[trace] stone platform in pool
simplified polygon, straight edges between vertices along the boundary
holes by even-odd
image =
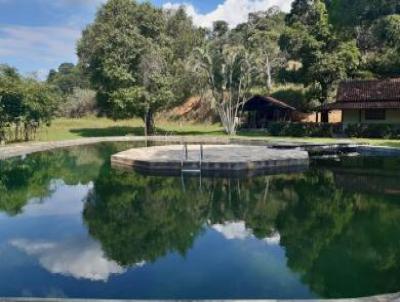
[[[164,146],[156,146],[144,148],[135,148],[115,154],[111,157],[111,162],[113,167],[137,170],[145,174],[158,175],[178,175],[184,172],[192,173],[201,172],[202,175],[243,175],[274,174],[278,173],[303,171],[308,168],[309,162],[309,157],[308,152],[304,151],[291,149],[291,150],[274,149],[263,146],[231,145],[187,145],[187,153],[183,145],[166,145]]]

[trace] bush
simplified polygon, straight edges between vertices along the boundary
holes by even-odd
[[[84,117],[85,116],[96,113],[96,94],[93,90],[76,88],[71,95],[69,95],[65,98],[65,102],[60,104],[58,111],[58,115],[63,117],[76,118]]]
[[[333,137],[345,134],[349,137],[360,138],[375,138],[398,139],[400,138],[400,125],[386,124],[349,124],[344,127],[340,123],[336,124],[320,123],[301,123],[279,122],[272,123],[269,123],[265,129],[269,135],[274,136],[303,137]]]
[[[350,124],[345,127],[345,132],[349,137],[372,138],[380,138],[395,139],[400,138],[400,125],[388,124]]]
[[[19,75],[15,69],[7,66],[0,66],[0,144],[8,142],[34,139],[38,128],[42,125],[48,125],[53,117],[58,100],[58,96],[55,91],[51,87],[44,83],[32,78],[26,78]]]
[[[268,133],[272,136],[279,136],[302,137],[332,137],[338,135],[342,133],[342,129],[341,124],[336,124],[314,123],[301,123],[279,122],[275,122],[273,123],[269,123],[266,129]]]

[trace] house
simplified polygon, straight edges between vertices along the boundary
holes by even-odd
[[[321,116],[333,110],[342,110],[342,122],[344,125],[361,123],[370,124],[400,124],[400,78],[395,79],[377,80],[358,80],[342,81],[339,85],[336,102],[323,105],[321,108]]]
[[[312,123],[324,122],[335,123],[340,123],[341,121],[342,114],[340,110],[332,110],[321,112],[304,113],[283,101],[270,96],[255,95],[246,102],[242,109],[241,120],[241,124],[243,128],[255,129],[266,128],[269,122],[289,122]]]
[[[290,121],[292,120],[292,116],[296,109],[282,101],[276,99],[270,96],[255,95],[247,101],[244,105],[242,109],[243,114],[241,116],[243,128],[265,128],[269,122],[277,122]]]

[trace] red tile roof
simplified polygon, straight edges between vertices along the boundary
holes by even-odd
[[[345,101],[347,102],[338,102],[325,104],[321,106],[322,111],[323,110],[327,110],[346,109],[400,109],[400,101],[381,101],[355,102]]]
[[[337,96],[337,101],[334,103],[325,104],[321,106],[321,110],[350,109],[400,109],[400,78],[395,79],[379,80],[354,80],[344,81],[339,84]]]
[[[358,102],[381,101],[400,101],[400,78],[395,79],[379,80],[357,80],[345,81],[341,82],[338,89],[337,98],[337,102]]]

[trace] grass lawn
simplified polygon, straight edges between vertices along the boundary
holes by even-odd
[[[88,117],[78,119],[70,119],[62,118],[54,120],[51,126],[40,130],[37,139],[41,141],[51,141],[73,139],[87,137],[112,136],[138,135],[144,135],[143,123],[141,119],[135,119],[115,121],[106,118]],[[195,124],[187,122],[175,122],[160,120],[156,122],[157,135],[210,135],[212,136],[225,135],[221,126],[217,124]],[[339,139],[331,138],[301,138],[279,137],[271,137],[267,136],[261,132],[256,131],[246,132],[248,131],[237,134],[241,138],[262,139],[270,141],[297,141],[322,143],[327,142],[337,142]],[[353,141],[375,145],[383,145],[387,146],[400,147],[400,140],[370,139],[353,139]]]
[[[134,119],[114,121],[110,119],[93,117],[86,117],[79,119],[72,119],[60,118],[53,121],[50,127],[44,127],[40,129],[37,136],[37,140],[42,141],[52,141],[72,139],[87,137],[116,136],[135,135],[140,136],[144,135],[143,121],[140,119]],[[173,122],[161,120],[156,122],[156,135],[224,135],[223,128],[216,124],[200,124]]]

